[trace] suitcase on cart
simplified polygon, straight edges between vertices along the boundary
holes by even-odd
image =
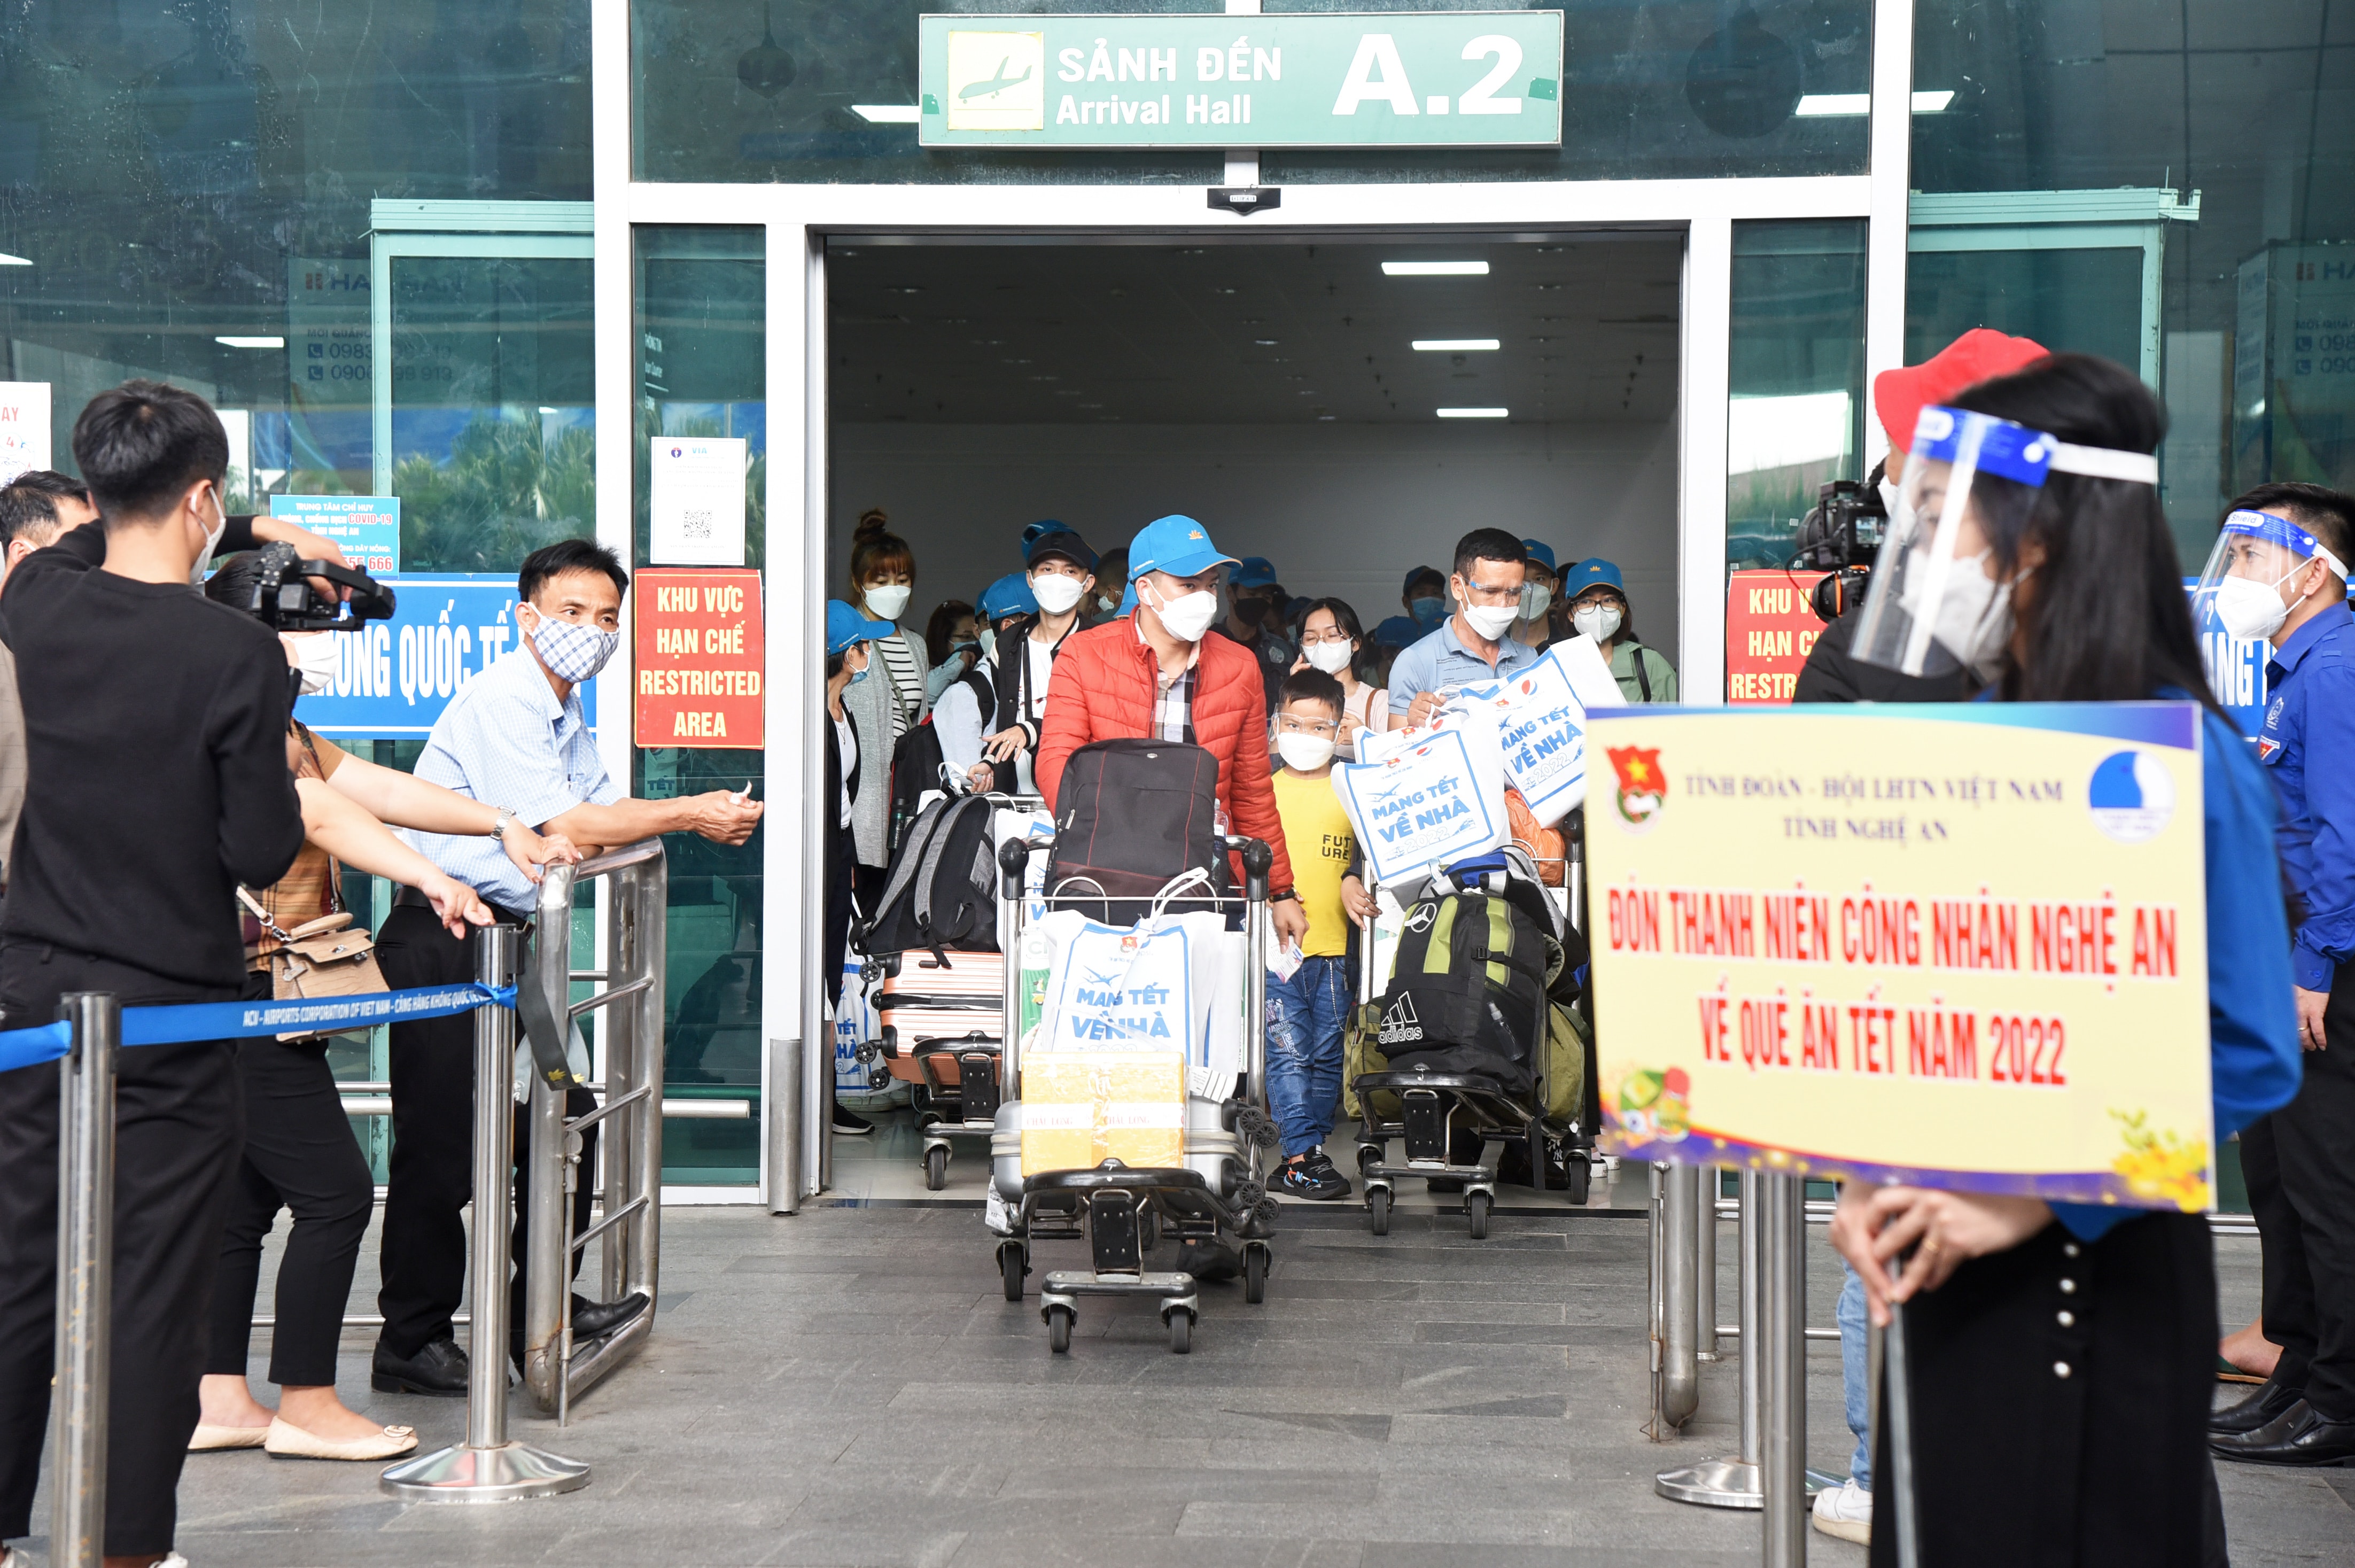
[[[989,1136],[1000,1101],[1005,959],[997,953],[952,951],[940,957],[919,949],[882,958],[883,977],[876,1001],[879,1020],[879,1051],[890,1076],[909,1083],[925,1145],[924,1159],[927,1189],[939,1191],[945,1184],[951,1135]]]

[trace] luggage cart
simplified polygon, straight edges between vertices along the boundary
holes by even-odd
[[[1244,1302],[1256,1306],[1264,1300],[1278,1202],[1267,1193],[1262,1157],[1279,1141],[1266,1104],[1264,1034],[1268,881],[1273,854],[1262,840],[1229,837],[1224,844],[1244,862],[1246,1059],[1241,1085],[1220,1098],[1189,1094],[1186,1113],[1186,1164],[1178,1168],[1132,1168],[1113,1157],[1092,1168],[1020,1175],[1019,937],[1028,897],[1024,886],[1029,854],[1050,847],[1043,837],[1009,842],[998,850],[1004,897],[999,924],[1008,959],[1005,1008],[1012,1043],[1005,1051],[1005,1081],[1014,1091],[999,1107],[993,1142],[993,1200],[987,1210],[1006,1300],[1021,1301],[1035,1241],[1086,1239],[1093,1267],[1047,1272],[1039,1295],[1051,1353],[1067,1353],[1082,1296],[1141,1296],[1156,1301],[1174,1354],[1188,1354],[1199,1309],[1198,1280],[1241,1277]],[[1231,894],[1208,894],[1172,901],[1188,911],[1231,910],[1238,902]],[[1148,1269],[1147,1258],[1175,1266]]]
[[[1476,1241],[1487,1238],[1502,1156],[1516,1147],[1526,1154],[1534,1184],[1546,1184],[1550,1153],[1560,1156],[1570,1201],[1583,1204],[1591,1192],[1596,1052],[1588,1049],[1577,1116],[1561,1128],[1549,1125],[1545,1112],[1550,1092],[1545,1075],[1550,1004],[1538,1008],[1530,1052],[1539,1077],[1532,1093],[1519,1097],[1494,1076],[1473,1072],[1438,1072],[1421,1068],[1359,1074],[1351,1083],[1360,1104],[1358,1162],[1372,1234],[1388,1234],[1397,1180],[1422,1177],[1440,1192],[1442,1183],[1461,1184],[1469,1236]],[[1558,943],[1572,926],[1527,856],[1508,851],[1507,871],[1488,873],[1484,891],[1508,899]],[[1386,977],[1376,976],[1372,942],[1362,944],[1363,995],[1378,997]],[[1481,1153],[1469,1163],[1453,1157],[1456,1134],[1478,1136]],[[1401,1107],[1395,1119],[1378,1115],[1372,1097],[1379,1092],[1396,1095]],[[1392,1157],[1392,1143],[1402,1146],[1402,1158]]]

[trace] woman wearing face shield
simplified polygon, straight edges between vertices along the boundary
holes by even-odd
[[[1913,674],[1967,666],[1992,681],[1985,700],[2100,702],[2187,699],[2201,703],[2211,1058],[2218,1138],[2287,1100],[2297,1085],[2296,1029],[2289,1000],[2288,932],[2274,846],[2275,795],[2209,691],[2151,456],[2165,431],[2158,402],[2130,371],[2086,355],[2056,355],[1923,410],[1888,544],[1854,642],[1857,655]],[[1910,1368],[1911,1470],[1924,1568],[1992,1562],[2188,1563],[2222,1560],[2222,1517],[2206,1444],[2217,1317],[2212,1247],[2204,1216],[1856,1182],[1843,1189],[1831,1238],[1863,1279],[1874,1322],[1902,1309]],[[1987,1496],[1984,1467],[1993,1452],[2019,1457],[1998,1505]],[[1895,1531],[1875,1529],[1870,1550],[1877,1568],[1897,1563]],[[1884,1424],[1874,1471],[1884,1494],[1894,1478]],[[1899,1511],[1884,1495],[1876,1521]]]
[[[374,1204],[373,1176],[353,1136],[322,1038],[286,1040],[266,1036],[239,1041],[237,1072],[247,1123],[245,1150],[229,1203],[213,1297],[209,1351],[192,1451],[263,1447],[282,1456],[356,1461],[388,1459],[417,1445],[413,1428],[384,1425],[341,1404],[335,1387],[337,1350],[358,1247]],[[446,835],[492,836],[500,830],[500,811],[411,775],[348,754],[294,720],[286,747],[303,809],[306,841],[290,870],[241,911],[248,957],[247,1000],[272,997],[271,956],[295,928],[342,910],[342,870],[346,867],[421,890],[453,932],[494,919],[478,896],[388,831],[387,823]],[[270,1379],[282,1391],[275,1413],[253,1399],[246,1376],[262,1242],[283,1208],[294,1218],[279,1272]],[[282,633],[281,641],[304,696],[330,689],[347,639],[343,632]],[[536,880],[543,864],[580,859],[569,841],[507,822],[501,843],[518,868]],[[208,598],[241,610],[250,602],[261,562],[252,552],[230,557],[205,585]]]
[[[1541,652],[1557,638],[1557,597],[1561,581],[1552,548],[1531,537],[1521,540],[1528,552],[1518,618],[1508,635],[1515,640]]]

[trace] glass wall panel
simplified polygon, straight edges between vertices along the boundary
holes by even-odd
[[[1834,479],[1858,479],[1881,453],[1864,441],[1865,222],[1853,220],[1735,223],[1732,272],[1727,555],[1731,569],[1783,568],[1790,561],[1800,520],[1814,505],[1818,485]]]
[[[747,566],[763,567],[766,468],[765,237],[760,227],[641,227],[635,230],[634,325],[639,345],[638,453],[656,437],[741,437],[746,443]],[[730,848],[686,833],[667,837],[670,882],[666,987],[666,1097],[744,1101],[757,1113],[762,1071],[762,907],[765,822],[742,847]],[[712,1185],[756,1182],[759,1164],[759,1121],[672,1118],[664,1125],[665,1180],[674,1183]],[[756,798],[768,799],[761,750],[649,748],[637,751],[634,793],[649,799],[750,787]],[[648,464],[636,463],[635,560],[642,567],[648,557]]]
[[[1971,325],[2024,334],[2051,347],[2097,351],[2139,369],[2166,397],[2171,427],[2162,463],[2166,505],[2186,560],[2204,557],[2225,499],[2267,477],[2355,485],[2355,8],[2318,0],[2182,5],[2179,0],[1919,0],[1913,86],[1918,104],[1944,106],[1913,117],[1914,224],[1908,291],[1908,359],[1921,357]]]
[[[1263,182],[1602,178],[1858,173],[1867,165],[1870,0],[1559,0],[1567,16],[1563,147],[1559,153],[1267,154]],[[962,183],[1220,183],[1223,161],[1218,154],[1014,154],[921,150],[914,124],[873,124],[853,106],[915,104],[917,16],[922,13],[1029,13],[1074,9],[1058,0],[632,0],[635,175],[645,180]],[[1500,10],[1494,0],[1273,0],[1265,11]],[[1092,0],[1084,9],[1114,13],[1197,13],[1219,8],[1198,0]]]

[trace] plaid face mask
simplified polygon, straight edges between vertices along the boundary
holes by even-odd
[[[618,647],[621,634],[602,631],[593,626],[543,616],[532,637],[534,646],[546,667],[558,677],[576,685],[588,681],[602,669]]]

